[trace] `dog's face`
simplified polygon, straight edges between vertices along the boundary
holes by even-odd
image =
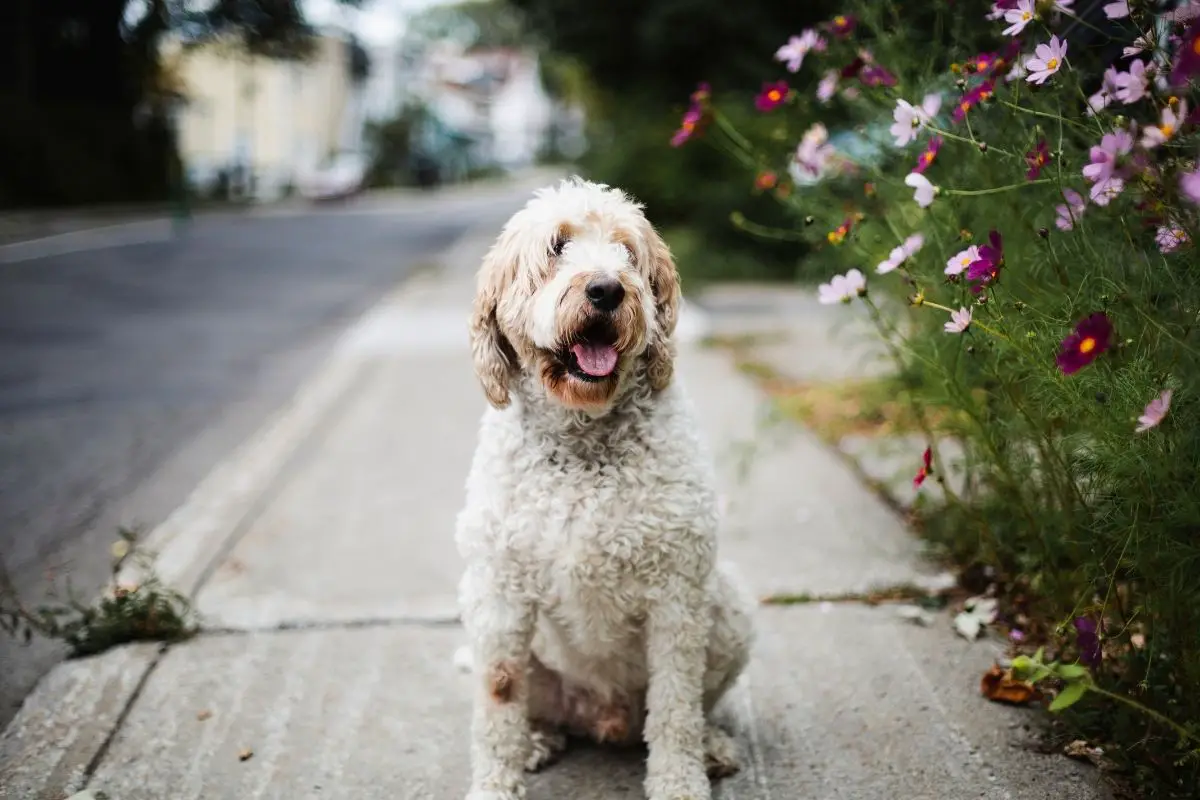
[[[509,384],[522,369],[536,377],[549,395],[568,408],[603,414],[638,361],[646,361],[646,375],[653,389],[661,390],[671,382],[673,355],[671,340],[678,312],[679,288],[675,267],[667,247],[636,204],[618,190],[573,179],[539,193],[508,222],[480,268],[471,328],[472,346],[476,369],[489,401],[499,409],[509,405]]]

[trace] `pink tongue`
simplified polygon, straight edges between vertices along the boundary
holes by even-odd
[[[605,377],[612,373],[617,363],[618,355],[614,347],[610,345],[582,344],[576,344],[571,348],[581,370],[592,377]]]

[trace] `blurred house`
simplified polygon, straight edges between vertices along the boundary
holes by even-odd
[[[271,59],[253,55],[232,41],[217,41],[186,47],[181,39],[173,39],[164,46],[164,57],[173,59],[183,84],[186,99],[178,113],[179,147],[193,185],[204,191],[226,184],[231,194],[270,200],[287,192],[318,166],[340,152],[357,150],[361,147],[362,94],[352,75],[351,39],[339,30],[328,28],[318,34],[312,56],[304,61]]]
[[[372,55],[373,69],[365,90],[366,116],[379,121],[396,115],[404,106],[421,105],[427,113],[411,144],[415,155],[436,161],[442,180],[460,180],[471,172],[493,168],[514,169],[535,163],[544,146],[555,116],[555,105],[542,84],[536,52],[513,48],[465,48],[457,41],[402,39],[393,45],[376,49]]]

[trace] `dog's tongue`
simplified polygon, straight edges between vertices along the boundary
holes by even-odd
[[[616,366],[618,359],[617,351],[612,345],[587,344],[574,344],[572,350],[582,371],[593,377],[605,377],[612,373]]]

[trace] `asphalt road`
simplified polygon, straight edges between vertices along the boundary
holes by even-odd
[[[61,590],[67,577],[80,597],[92,597],[107,577],[109,548],[120,525],[153,526],[168,515],[220,459],[259,427],[270,412],[285,402],[343,328],[416,267],[428,264],[471,225],[512,210],[510,197],[460,195],[403,202],[393,209],[386,202],[292,215],[198,219],[173,238],[0,263],[0,557],[27,602],[45,597],[52,575]],[[0,633],[0,729],[7,724],[36,680],[63,656],[61,648],[45,641],[22,647]]]

